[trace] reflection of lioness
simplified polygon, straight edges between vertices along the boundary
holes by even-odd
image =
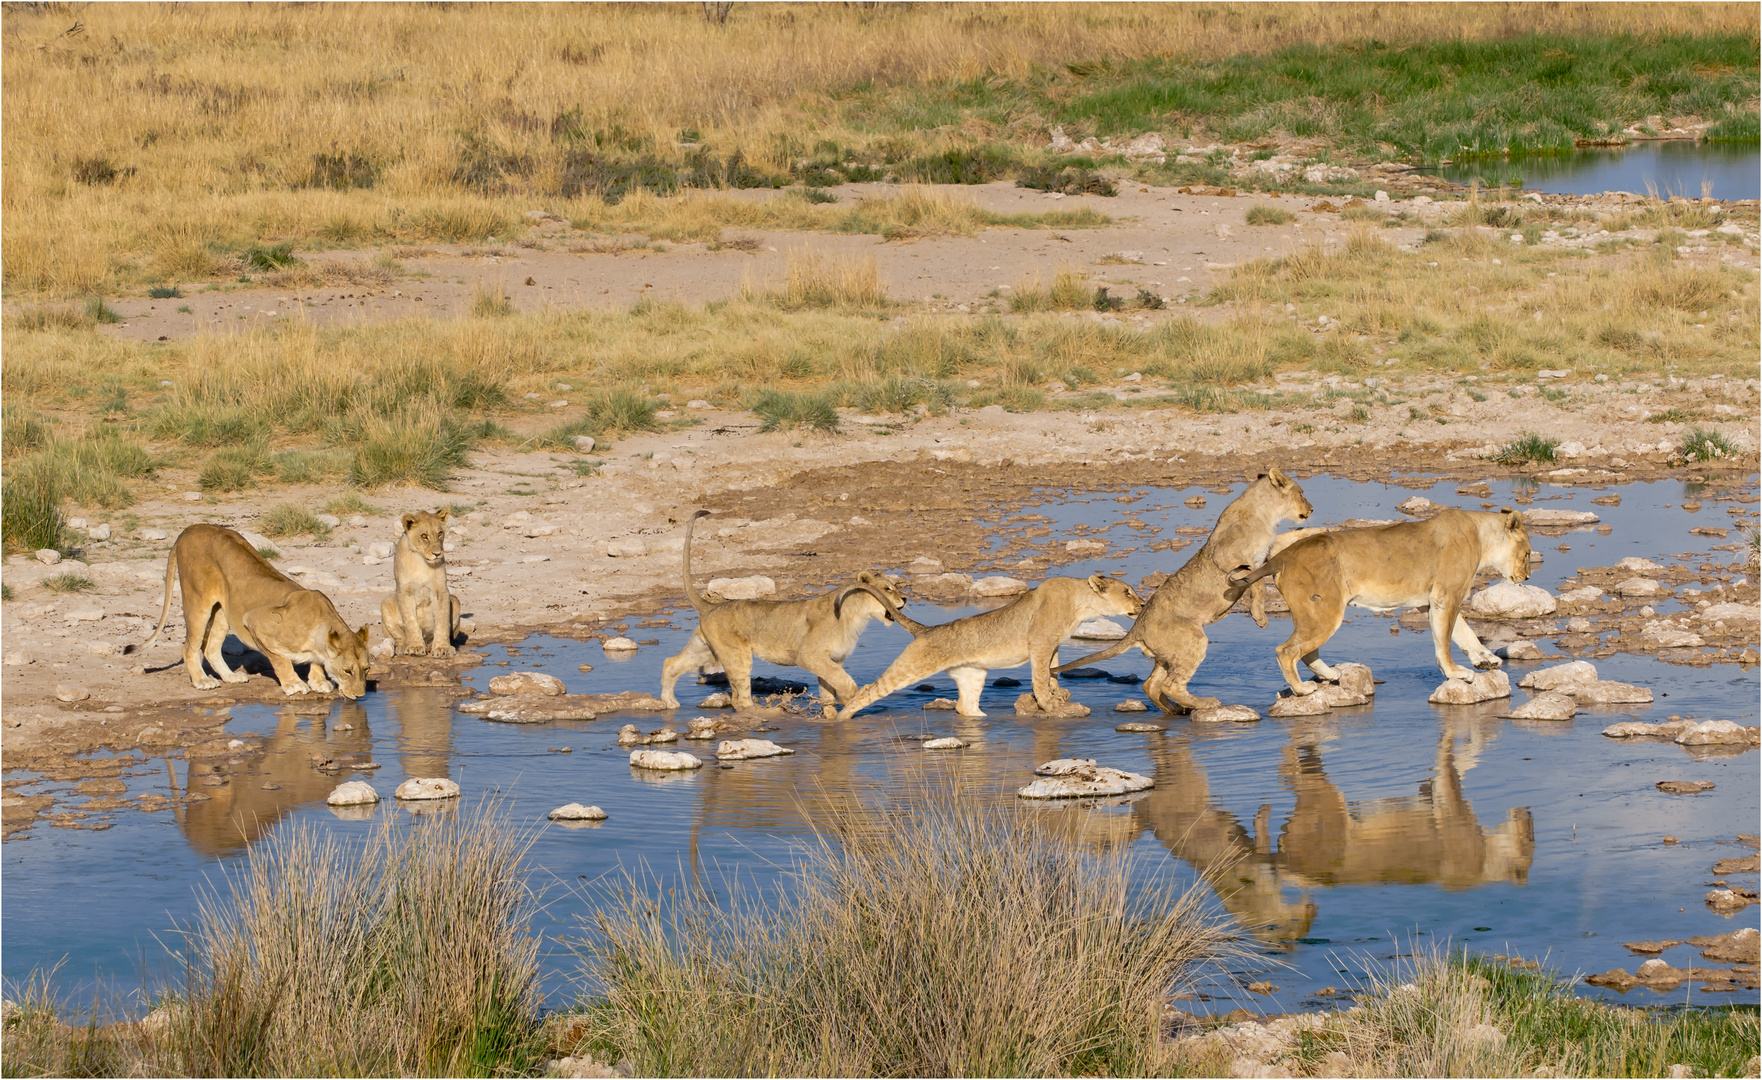
[[[1051,578],[1002,608],[930,627],[907,619],[878,593],[870,594],[887,606],[893,618],[914,635],[914,640],[875,682],[849,699],[838,717],[845,720],[866,706],[914,682],[948,670],[958,687],[957,711],[961,716],[980,717],[978,702],[987,670],[1031,663],[1033,694],[1042,711],[1056,714],[1069,697],[1058,686],[1051,667],[1060,642],[1085,619],[1108,615],[1137,615],[1143,604],[1134,590],[1123,582],[1098,574],[1087,579]]]
[[[1480,571],[1493,568],[1513,583],[1528,579],[1531,546],[1520,515],[1505,507],[1500,513],[1447,510],[1427,520],[1325,533],[1298,542],[1253,571],[1232,576],[1236,594],[1267,576],[1274,580],[1288,604],[1294,627],[1291,637],[1276,648],[1279,666],[1295,694],[1313,693],[1316,684],[1301,682],[1295,666],[1299,658],[1324,680],[1337,677],[1319,658],[1319,649],[1340,626],[1347,605],[1379,611],[1429,606],[1437,663],[1449,679],[1471,680],[1475,672],[1452,662],[1449,643],[1453,640],[1478,667],[1497,667],[1501,661],[1486,649],[1459,613]]]
[[[1206,544],[1179,570],[1160,585],[1127,635],[1108,649],[1058,667],[1060,671],[1109,659],[1137,645],[1151,657],[1156,665],[1143,687],[1148,698],[1163,710],[1211,708],[1220,704],[1216,698],[1197,698],[1188,693],[1187,684],[1202,662],[1209,642],[1203,628],[1227,614],[1243,590],[1233,588],[1227,575],[1244,567],[1259,565],[1275,542],[1275,531],[1282,520],[1305,520],[1313,511],[1300,486],[1275,468],[1260,476],[1223,510]],[[1261,590],[1251,593],[1251,615],[1261,628],[1267,625]]]
[[[870,619],[892,619],[876,596],[886,596],[896,609],[907,602],[903,594],[883,576],[862,572],[856,586],[802,601],[745,600],[710,603],[697,592],[691,577],[691,542],[694,523],[710,511],[698,511],[687,524],[683,554],[685,592],[699,616],[699,627],[681,653],[664,661],[661,700],[669,709],[680,706],[673,689],[678,678],[687,671],[715,660],[726,670],[736,709],[752,708],[751,677],[753,655],[770,663],[803,668],[818,677],[823,709],[830,715],[839,701],[848,701],[857,690],[857,683],[842,667]]]
[[[221,684],[202,670],[203,657],[225,682],[242,683],[249,677],[228,667],[221,652],[228,631],[269,660],[285,694],[332,691],[326,672],[336,680],[339,693],[352,700],[365,694],[367,628],[351,632],[325,594],[300,587],[261,557],[237,531],[199,523],[182,531],[167,559],[161,620],[150,638],[127,651],[149,647],[166,625],[174,577],[180,579],[186,631],[182,660],[195,688],[212,690]],[[308,679],[302,682],[294,672],[295,663],[310,664]]]
[[[444,549],[448,508],[442,507],[436,514],[423,511],[402,515],[403,530],[393,555],[395,591],[381,602],[382,626],[400,655],[448,657],[454,655],[453,641],[459,632],[460,610],[459,599],[448,591]]]

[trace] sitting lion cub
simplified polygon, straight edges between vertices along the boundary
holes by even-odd
[[[1041,710],[1056,715],[1069,697],[1058,685],[1051,668],[1061,641],[1086,619],[1108,615],[1136,616],[1143,604],[1130,585],[1098,573],[1087,579],[1051,578],[1001,608],[933,626],[916,623],[900,614],[889,599],[879,592],[870,592],[915,638],[878,679],[848,700],[837,718],[846,719],[872,703],[908,685],[947,670],[958,687],[957,714],[968,717],[983,717],[978,701],[988,669],[1030,664],[1033,695]]]
[[[1259,476],[1239,497],[1226,506],[1205,545],[1158,588],[1128,634],[1107,649],[1060,666],[1059,671],[1103,661],[1137,646],[1152,658],[1156,666],[1142,688],[1151,701],[1166,712],[1217,707],[1218,699],[1193,697],[1186,687],[1203,660],[1209,643],[1203,628],[1228,613],[1243,590],[1232,587],[1229,573],[1261,564],[1270,550],[1289,537],[1275,535],[1280,521],[1307,519],[1313,510],[1300,485],[1275,468]],[[1261,590],[1251,593],[1251,615],[1258,626],[1267,626]]]
[[[380,609],[384,629],[398,655],[448,657],[456,653],[452,643],[459,633],[461,608],[457,597],[448,591],[444,547],[449,510],[443,506],[436,514],[423,511],[402,515],[403,531],[393,553],[395,592],[383,600]]]
[[[351,632],[325,594],[302,587],[279,572],[232,529],[200,523],[183,530],[168,556],[160,622],[148,640],[124,651],[144,650],[155,641],[166,624],[174,579],[181,579],[186,633],[182,659],[194,687],[212,690],[221,684],[203,671],[203,658],[226,683],[246,683],[248,676],[227,666],[221,648],[229,632],[268,658],[285,694],[332,691],[326,672],[337,681],[336,689],[346,698],[357,699],[365,693],[367,627]],[[296,663],[310,664],[307,680],[299,680],[293,668]]]
[[[1520,583],[1528,578],[1531,547],[1521,516],[1507,507],[1498,513],[1450,509],[1427,520],[1329,532],[1298,541],[1254,571],[1232,575],[1233,595],[1271,576],[1289,605],[1294,628],[1291,637],[1275,649],[1279,666],[1294,694],[1313,693],[1317,684],[1300,680],[1295,664],[1300,659],[1324,680],[1337,678],[1333,670],[1319,659],[1319,649],[1340,626],[1347,606],[1379,611],[1429,606],[1437,664],[1448,679],[1471,680],[1475,672],[1452,661],[1449,644],[1454,641],[1478,667],[1498,667],[1501,661],[1483,645],[1459,612],[1481,570],[1496,569],[1508,581]]]

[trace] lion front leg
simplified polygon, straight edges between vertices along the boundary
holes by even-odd
[[[1440,590],[1434,589],[1431,598],[1430,619],[1436,662],[1447,678],[1471,682],[1475,675],[1474,670],[1457,664],[1451,655],[1450,646],[1456,623],[1460,621],[1460,600],[1454,596],[1439,596]],[[1477,638],[1469,630],[1469,637],[1484,651]]]
[[[395,595],[397,610],[404,633],[402,652],[406,655],[419,656],[430,654],[429,639],[434,629],[433,606],[428,604],[430,618],[427,626],[414,596],[401,589]]]
[[[1476,667],[1485,668],[1498,668],[1503,662],[1483,644],[1463,617],[1458,613],[1453,625],[1451,639],[1465,654]]]
[[[452,657],[457,653],[453,643],[459,635],[460,613],[460,605],[456,595],[449,592],[445,595],[446,618],[438,619],[430,650],[431,655],[437,657]]]

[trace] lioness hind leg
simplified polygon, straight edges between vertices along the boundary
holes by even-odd
[[[198,689],[209,690],[217,688],[221,685],[219,680],[207,674],[203,665],[204,658],[203,647],[211,620],[219,614],[218,604],[213,605],[206,612],[191,604],[191,597],[186,596],[184,608],[186,620],[186,638],[183,649],[183,661],[193,686]],[[225,670],[223,660],[217,670]],[[225,640],[223,632],[219,640]]]
[[[1453,627],[1451,639],[1465,654],[1476,667],[1487,668],[1501,667],[1502,661],[1483,644],[1463,617],[1458,613]]]
[[[1291,590],[1281,588],[1291,609],[1293,628],[1292,636],[1275,648],[1279,667],[1294,694],[1305,695],[1314,692],[1316,685],[1301,680],[1296,666],[1299,659],[1307,662],[1317,657],[1321,646],[1337,631],[1343,619],[1345,606],[1343,597],[1330,601],[1309,590],[1310,584],[1294,582]]]
[[[730,650],[729,655],[717,657],[722,663],[728,678],[734,706],[739,711],[755,707],[751,689],[753,660],[750,653],[743,650]]]
[[[231,629],[223,608],[217,606],[213,614],[207,633],[204,648],[204,655],[215,672],[224,682],[237,684],[248,681],[248,675],[243,672],[234,670],[226,663],[223,653],[223,644]]]
[[[1319,649],[1304,655],[1301,659],[1304,664],[1321,679],[1337,683],[1341,674],[1319,658]]]
[[[1188,710],[1215,708],[1221,703],[1218,698],[1196,697],[1188,692],[1187,685],[1203,661],[1208,647],[1208,640],[1202,628],[1189,620],[1176,620],[1160,628],[1154,645],[1157,657],[1157,667],[1145,684],[1147,694],[1166,712],[1175,712],[1166,703],[1170,700]]]
[[[972,718],[986,717],[979,707],[979,700],[987,673],[987,669],[975,667],[959,666],[947,670],[957,687],[957,715]]]
[[[675,683],[685,672],[702,666],[714,660],[714,655],[700,629],[692,635],[683,651],[664,662],[662,675],[661,700],[667,708],[679,708],[679,703],[674,693]]]

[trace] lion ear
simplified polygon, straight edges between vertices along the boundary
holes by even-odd
[[[404,531],[408,531],[416,523],[417,519],[416,515],[412,513],[404,513],[401,518],[401,523]]]
[[[448,521],[450,514],[450,507],[443,506],[434,514],[443,522]]]
[[[1522,531],[1524,525],[1522,515],[1507,507],[1500,510],[1502,514],[1506,515],[1506,526],[1509,531],[1516,532]]]
[[[1094,591],[1098,593],[1104,593],[1107,584],[1109,580],[1105,575],[1098,573],[1090,576],[1087,580],[1089,587]]]
[[[874,581],[874,576],[868,571],[859,572],[857,579],[860,583],[869,584]]]
[[[364,624],[356,634],[363,646],[367,646],[369,639],[369,627]]]
[[[1289,485],[1288,478],[1276,467],[1272,467],[1267,475],[1276,486],[1285,487]]]

